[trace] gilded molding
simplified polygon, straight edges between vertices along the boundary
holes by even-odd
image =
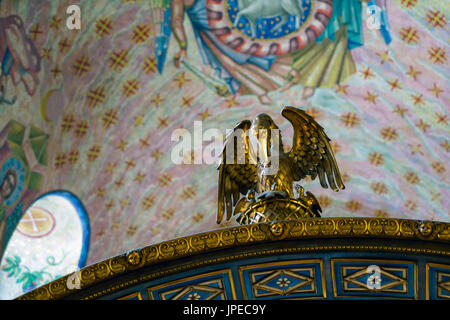
[[[81,290],[100,282],[122,274],[130,270],[136,270],[157,263],[184,257],[217,249],[235,247],[244,244],[255,244],[268,241],[331,238],[380,238],[412,240],[417,239],[433,242],[441,242],[448,243],[450,239],[450,223],[401,219],[371,218],[311,218],[294,221],[280,221],[273,223],[254,224],[220,229],[171,240],[132,251],[106,260],[84,268],[80,270]],[[399,252],[432,254],[450,256],[450,252],[423,248],[406,248],[386,246],[371,246],[329,245],[329,246],[295,248],[287,248],[285,252],[303,252],[311,250],[378,250]],[[17,299],[22,300],[35,300],[60,299],[76,292],[67,288],[67,278],[71,275],[67,275],[29,292]],[[155,272],[150,275],[134,279],[90,296],[86,299],[95,298],[124,288],[134,284],[160,276],[167,272]],[[264,254],[281,253],[284,249],[280,249],[224,257],[205,260],[201,263],[193,264],[185,267],[191,267],[252,256],[256,254]],[[176,267],[171,272],[181,271],[186,268]]]

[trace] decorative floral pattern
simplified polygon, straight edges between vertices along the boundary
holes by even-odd
[[[187,300],[200,300],[201,296],[197,293],[195,292],[193,293],[188,295]]]
[[[287,287],[289,286],[291,282],[288,278],[284,277],[283,278],[279,278],[277,281],[277,285],[281,287],[282,288]]]
[[[63,275],[53,275],[45,269],[49,267],[57,266],[63,262],[65,257],[56,264],[54,256],[49,256],[46,260],[48,264],[47,266],[39,270],[31,271],[29,267],[25,265],[21,264],[21,260],[19,256],[13,255],[5,258],[5,263],[0,267],[1,271],[8,273],[7,278],[13,277],[16,278],[16,283],[21,283],[23,292],[24,293],[42,285],[59,278]]]

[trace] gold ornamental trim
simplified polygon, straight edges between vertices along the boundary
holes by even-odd
[[[358,238],[416,240],[431,242],[450,243],[450,223],[402,219],[380,218],[311,218],[294,221],[278,221],[274,223],[254,224],[220,229],[166,241],[139,249],[114,257],[84,268],[79,271],[81,290],[130,271],[167,261],[220,249],[235,247],[246,244],[256,244],[269,241],[338,238]],[[200,264],[206,264],[249,257],[255,255],[273,254],[287,252],[304,252],[312,250],[365,250],[370,251],[379,250],[386,251],[450,256],[450,251],[421,248],[368,245],[364,246],[356,245],[330,245],[323,246],[266,250],[255,253],[248,252],[227,257],[204,260]],[[23,300],[52,300],[61,299],[79,291],[79,289],[69,289],[67,285],[68,279],[71,275],[67,275],[33,290],[16,299]],[[91,295],[84,299],[94,299],[99,297],[147,280],[153,279],[171,272],[178,272],[187,268],[196,266],[200,263],[196,263],[183,267],[177,267],[170,270],[157,272],[134,279]]]

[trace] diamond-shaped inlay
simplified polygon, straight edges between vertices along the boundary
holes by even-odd
[[[303,260],[292,260],[269,263],[265,263],[243,266],[239,268],[241,283],[244,288],[244,299],[274,299],[286,297],[287,298],[298,298],[298,299],[315,297],[322,298],[326,297],[323,275],[322,261],[318,259],[307,259]]]
[[[224,285],[222,279],[217,279],[200,283],[195,285],[191,285],[168,291],[161,294],[161,299],[164,300],[212,300],[216,299],[225,300]]]
[[[232,279],[231,270],[227,269],[186,277],[180,279],[158,285],[147,289],[150,299],[161,300],[223,300],[236,299]]]
[[[450,265],[446,264],[430,263],[426,263],[426,279],[427,289],[426,298],[431,300],[440,299],[450,299]]]
[[[303,293],[308,292],[315,293],[315,279],[314,268],[299,268],[290,270],[289,269],[277,270],[267,274],[267,271],[251,273],[252,284],[253,283],[254,297],[261,297],[274,294],[279,295],[286,295],[292,293],[301,292]],[[259,275],[265,275],[261,280],[257,280]]]
[[[374,282],[371,272],[367,272],[367,267],[350,267],[343,267],[342,269],[344,284],[344,291],[370,291],[389,292],[404,293],[408,291],[407,274],[407,270],[404,268],[379,268],[379,275]]]
[[[386,297],[410,299],[417,299],[417,285],[416,281],[417,275],[417,266],[415,262],[407,261],[379,259],[367,259],[343,258],[341,259],[331,259],[333,291],[335,297],[365,297],[369,298]]]
[[[439,298],[449,299],[450,297],[450,273],[438,272],[437,275],[437,283],[438,291],[437,293]]]
[[[142,296],[140,292],[136,292],[129,294],[125,296],[119,298],[116,300],[142,300]]]

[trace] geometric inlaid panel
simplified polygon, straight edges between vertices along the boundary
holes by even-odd
[[[291,299],[324,298],[326,297],[322,260],[318,259],[311,259],[307,260],[293,260],[259,264],[243,266],[239,267],[239,271],[241,283],[243,290],[244,299],[278,299],[287,298]]]
[[[231,270],[227,269],[194,276],[173,281],[152,287],[147,289],[150,299],[157,300],[227,300],[236,299]]]
[[[333,287],[334,297],[341,297],[388,298],[399,298],[412,299],[416,298],[417,290],[417,267],[414,262],[386,260],[360,259],[331,259],[331,263]]]
[[[125,296],[119,298],[116,300],[142,300],[142,297],[140,292],[136,292],[129,294]]]
[[[427,263],[426,266],[427,292],[427,299],[450,299],[450,265]]]

